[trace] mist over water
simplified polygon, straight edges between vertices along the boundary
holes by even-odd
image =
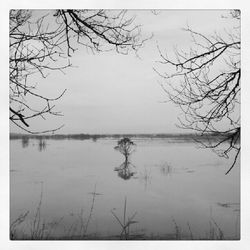
[[[96,195],[88,228],[88,234],[94,233],[105,236],[119,235],[121,229],[111,211],[122,218],[125,196],[127,201],[127,217],[137,212],[134,219],[137,223],[131,226],[131,230],[137,233],[142,233],[148,236],[152,235],[170,235],[174,233],[177,225],[180,229],[183,238],[190,234],[190,228],[194,239],[205,238],[211,233],[211,223],[215,222],[213,228],[219,227],[226,239],[239,239],[240,185],[240,169],[238,161],[231,173],[225,176],[226,172],[230,166],[230,160],[218,156],[209,149],[199,149],[195,143],[153,138],[155,139],[132,139],[136,144],[136,151],[130,156],[129,165],[124,164],[124,157],[115,150],[117,140],[108,139],[88,140],[40,140],[34,139],[10,140],[10,207],[11,221],[13,221],[22,213],[30,211],[25,222],[19,225],[23,231],[28,231],[40,199],[41,187],[43,191],[41,210],[41,218],[45,219],[47,223],[64,217],[54,233],[59,236],[65,234],[72,224],[79,219],[81,213],[85,219],[85,224],[89,215],[93,199],[93,191]]]

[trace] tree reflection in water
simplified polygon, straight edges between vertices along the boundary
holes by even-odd
[[[118,176],[125,180],[129,180],[132,176],[133,177],[136,172],[134,171],[133,170],[134,166],[128,161],[124,161],[120,166],[113,170],[118,172]]]
[[[29,138],[25,136],[23,137],[22,138],[22,147],[25,148],[29,146]]]
[[[173,172],[173,168],[172,165],[168,164],[170,163],[164,162],[166,163],[162,163],[160,166],[160,170],[161,174],[165,176],[170,176],[168,177],[172,176]]]
[[[46,141],[43,139],[39,139],[38,148],[39,152],[41,152],[45,150],[47,145]]]

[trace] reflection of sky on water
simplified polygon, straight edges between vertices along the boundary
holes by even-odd
[[[46,221],[52,221],[63,216],[63,225],[70,225],[76,216],[70,216],[70,213],[78,216],[82,208],[84,216],[87,216],[91,205],[91,197],[88,193],[93,192],[93,187],[96,182],[96,192],[103,194],[96,197],[93,215],[89,228],[89,232],[97,232],[105,234],[116,234],[119,227],[114,221],[110,212],[113,208],[122,213],[124,197],[128,198],[129,210],[136,211],[138,223],[135,228],[142,229],[147,233],[163,234],[172,233],[174,229],[172,218],[176,219],[176,223],[188,233],[187,222],[191,225],[193,234],[199,236],[208,229],[211,206],[213,219],[218,223],[226,236],[234,236],[236,223],[239,215],[239,207],[227,208],[225,204],[239,203],[240,197],[239,168],[238,164],[229,175],[224,176],[230,162],[224,158],[220,158],[209,150],[197,149],[194,144],[183,143],[179,144],[173,144],[158,140],[147,140],[136,141],[137,149],[131,158],[131,163],[137,167],[131,170],[136,171],[136,176],[126,181],[119,177],[114,169],[121,164],[123,157],[113,150],[116,140],[98,140],[94,142],[90,140],[81,141],[67,140],[57,141],[49,140],[49,146],[41,153],[35,147],[29,146],[40,141],[30,140],[28,147],[22,148],[22,142],[15,140],[10,142],[10,169],[14,169],[19,173],[11,172],[11,220],[26,210],[34,211],[39,201],[40,188],[39,183],[43,180],[43,202],[41,210]],[[59,226],[59,231],[63,232],[63,228]],[[29,214],[30,221],[33,213]]]

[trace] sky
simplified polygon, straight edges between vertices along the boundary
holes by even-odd
[[[30,122],[31,129],[35,131],[51,129],[64,125],[57,133],[158,133],[179,133],[186,132],[176,126],[181,110],[170,102],[166,102],[168,97],[161,87],[162,80],[152,69],[160,67],[159,63],[160,57],[157,45],[165,53],[172,55],[174,46],[187,51],[191,44],[191,38],[183,29],[189,26],[193,29],[204,34],[211,34],[215,31],[221,32],[232,27],[231,20],[221,17],[228,15],[227,11],[217,10],[160,10],[156,16],[148,10],[134,10],[130,13],[136,16],[135,22],[142,25],[142,36],[147,37],[153,35],[139,51],[137,55],[133,53],[126,55],[119,54],[114,51],[92,54],[79,45],[71,60],[73,67],[65,70],[65,75],[59,72],[53,72],[45,79],[41,79],[39,75],[35,76],[34,80],[37,84],[37,91],[51,97],[58,96],[64,89],[68,89],[63,97],[56,102],[56,110],[62,111],[63,117],[55,117],[47,116],[46,120],[39,118]],[[11,132],[24,132],[11,124]]]

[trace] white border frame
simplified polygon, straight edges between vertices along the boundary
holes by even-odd
[[[1,116],[0,131],[0,197],[1,204],[0,209],[0,241],[1,249],[11,250],[15,250],[66,249],[122,249],[188,249],[192,250],[201,249],[214,249],[212,250],[223,249],[231,250],[238,249],[248,249],[250,245],[250,196],[248,192],[250,189],[250,138],[249,134],[250,124],[248,109],[250,106],[250,65],[249,61],[250,55],[250,9],[246,1],[242,0],[232,1],[234,0],[189,0],[185,1],[177,0],[173,1],[155,0],[117,0],[63,0],[59,1],[49,0],[38,1],[26,0],[14,0],[10,1],[1,1],[0,22],[1,39],[0,43],[2,51],[0,65],[1,80],[0,89],[0,112]],[[8,52],[8,35],[9,9],[12,8],[44,9],[63,8],[96,8],[119,9],[241,9],[242,31],[242,49],[241,53],[242,57],[242,102],[241,109],[242,131],[241,142],[242,146],[241,159],[241,240],[237,241],[130,241],[126,242],[122,241],[9,241],[9,147],[8,90],[8,65],[9,61]]]

